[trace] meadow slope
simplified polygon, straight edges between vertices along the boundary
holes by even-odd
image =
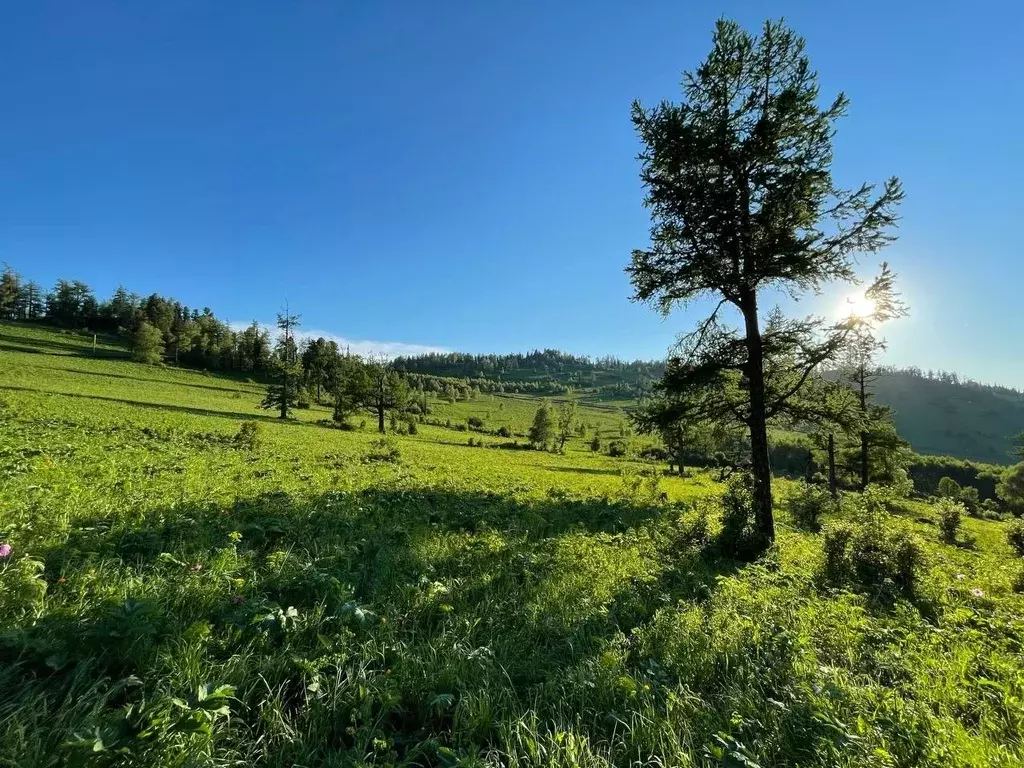
[[[330,414],[316,406],[283,423],[257,408],[263,389],[246,380],[128,362],[115,342],[93,349],[87,337],[4,324],[0,336],[0,538],[13,548],[0,565],[0,766],[119,765],[159,766],[542,765],[920,766],[1016,766],[1024,764],[1024,597],[1011,589],[1021,565],[1005,542],[1004,523],[967,519],[961,546],[940,543],[931,506],[908,501],[898,518],[922,537],[927,563],[912,594],[855,589],[821,579],[822,536],[795,528],[780,503],[780,540],[767,558],[750,565],[720,555],[694,523],[721,488],[710,476],[663,477],[641,462],[592,453],[576,438],[564,456],[540,452],[465,445],[469,433],[429,424],[382,447],[370,430],[340,431],[316,423]],[[472,403],[434,403],[436,419],[461,423],[471,413],[523,431],[536,402],[490,395]],[[618,413],[594,406],[583,416],[611,437],[618,428]],[[261,425],[255,445],[234,439],[246,421]]]

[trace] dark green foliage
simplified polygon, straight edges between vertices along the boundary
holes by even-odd
[[[752,558],[764,550],[765,544],[762,533],[756,525],[754,505],[754,490],[755,482],[751,472],[740,471],[732,474],[728,479],[725,492],[721,496],[721,512],[722,526],[717,541],[718,549],[728,556],[746,560]]]
[[[884,515],[867,514],[853,522],[833,523],[825,528],[823,539],[824,562],[823,575],[831,581],[871,590],[887,591],[894,590],[912,595],[918,578],[925,567],[924,553],[918,538],[901,523]]]
[[[504,438],[509,438],[513,435],[511,429],[507,426],[502,425],[496,432],[496,436]]]
[[[954,499],[959,497],[962,491],[961,486],[954,480],[948,476],[944,476],[940,480],[937,487],[937,495],[941,498],[945,498]]]
[[[555,434],[555,427],[553,419],[551,404],[547,401],[544,401],[535,413],[534,419],[529,431],[528,437],[530,442],[535,448],[544,449],[549,445],[554,438]]]
[[[484,428],[485,424],[484,420],[479,417],[475,416],[471,416],[467,418],[467,425],[472,429],[481,430]]]
[[[245,421],[240,426],[234,438],[235,444],[244,449],[252,451],[260,447],[263,440],[263,430],[262,425],[254,421]]]
[[[991,465],[980,464],[944,456],[915,456],[906,469],[917,492],[924,495],[936,495],[938,491],[938,484],[942,477],[947,476],[956,481],[961,487],[972,486],[977,489],[982,500],[996,499],[996,487],[1004,468]]]
[[[1006,539],[1012,550],[1020,557],[1024,557],[1024,519],[1018,518],[1007,523],[1006,528]]]
[[[1000,501],[1014,514],[1024,514],[1024,461],[1006,470],[1003,475],[996,489],[996,493]]]
[[[834,186],[830,172],[835,123],[847,110],[847,98],[841,94],[823,109],[816,77],[805,54],[803,40],[781,23],[765,22],[759,38],[749,34],[732,21],[717,22],[711,54],[699,68],[683,77],[683,103],[663,102],[649,111],[635,102],[632,119],[641,140],[641,174],[652,219],[650,248],[635,251],[627,271],[635,288],[634,299],[654,304],[665,315],[676,305],[707,297],[715,304],[711,315],[682,343],[678,359],[670,360],[664,390],[688,397],[688,415],[716,421],[735,418],[750,432],[754,509],[761,540],[767,545],[774,536],[767,420],[777,416],[807,418],[817,411],[814,401],[796,398],[812,372],[836,356],[859,321],[854,319],[829,327],[820,319],[790,320],[775,311],[766,318],[759,306],[759,296],[767,287],[799,294],[833,280],[854,281],[854,260],[859,254],[875,252],[889,242],[902,192],[898,181],[890,178],[877,198],[869,184],[849,191]],[[727,305],[743,318],[740,330],[722,324],[719,311]],[[885,291],[887,271],[868,289]]]
[[[938,516],[937,523],[942,541],[954,545],[957,541],[963,515],[966,511],[964,507],[960,502],[949,497],[942,497],[935,506]]]
[[[959,497],[959,502],[964,506],[965,510],[970,516],[975,517],[979,515],[981,504],[978,490],[973,487],[965,487],[961,489]]]
[[[600,452],[602,448],[601,440],[599,435],[595,433],[595,434],[589,443],[589,447],[592,452]]]
[[[787,503],[787,508],[795,524],[800,527],[813,531],[819,530],[821,516],[836,511],[836,501],[824,486],[800,482],[790,494]]]
[[[364,461],[371,462],[399,463],[401,459],[401,452],[394,440],[384,437],[372,441],[369,449],[363,456]]]
[[[607,452],[610,457],[622,457],[628,455],[628,446],[622,441],[615,440],[609,443]]]
[[[153,364],[161,361],[164,347],[162,335],[159,330],[148,322],[144,321],[139,324],[132,337],[132,359],[138,362]]]
[[[280,333],[272,364],[274,383],[268,386],[267,393],[260,407],[266,409],[276,409],[281,419],[288,418],[290,409],[298,407],[301,400],[302,368],[298,355],[293,331],[299,324],[299,316],[291,314],[287,307],[284,312],[278,314],[277,325]]]

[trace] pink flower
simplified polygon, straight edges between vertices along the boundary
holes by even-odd
[[[971,593],[974,597],[979,598],[983,597],[984,593],[982,589],[978,588],[971,589]]]
[[[2,543],[0,546],[0,559],[4,559],[10,556],[12,552],[12,548],[10,544],[6,543]]]

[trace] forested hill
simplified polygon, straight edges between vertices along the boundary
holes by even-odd
[[[396,368],[413,373],[489,382],[491,391],[499,386],[505,391],[533,394],[563,394],[569,391],[584,391],[612,398],[636,398],[648,392],[653,384],[662,376],[665,364],[661,361],[625,361],[612,357],[593,358],[574,355],[551,349],[523,353],[500,355],[491,354],[435,353],[411,357],[399,357],[394,360]]]
[[[915,369],[886,369],[876,383],[877,402],[892,407],[897,430],[918,453],[947,455],[987,462],[1004,464],[1012,461],[1013,436],[1024,431],[1024,393],[1012,389],[959,380],[955,375],[943,373],[925,375]]]
[[[1014,435],[1024,431],[1024,392],[965,380],[952,373],[885,368],[875,384],[876,400],[894,410],[897,429],[918,453],[952,456],[990,463],[1011,463]],[[632,399],[644,395],[663,373],[662,361],[623,361],[613,357],[589,358],[549,349],[520,354],[500,355],[477,355],[461,353],[439,353],[395,359],[396,366],[409,372],[486,383],[488,391],[498,390],[543,395],[557,395],[575,391],[610,399]]]

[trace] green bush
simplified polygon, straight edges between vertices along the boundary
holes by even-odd
[[[960,496],[961,490],[960,484],[955,480],[948,476],[944,476],[939,481],[937,488],[937,496],[944,498],[956,498]]]
[[[363,457],[365,461],[398,463],[400,460],[400,451],[396,444],[389,438],[380,438],[371,442],[370,449]]]
[[[479,417],[475,416],[470,416],[467,420],[468,427],[474,429],[483,429],[485,425],[484,420]]]
[[[735,472],[727,482],[727,487],[721,498],[722,512],[722,526],[718,540],[719,549],[725,554],[742,559],[748,559],[763,551],[763,543],[756,529],[753,510],[753,498],[754,478],[749,472]]]
[[[246,421],[241,423],[240,427],[234,437],[234,443],[239,447],[248,450],[255,450],[262,444],[263,436],[263,432],[262,425],[255,421]]]
[[[949,497],[942,497],[936,505],[938,516],[938,525],[941,539],[947,543],[956,543],[961,523],[962,516],[966,511],[963,505]]]
[[[608,446],[608,455],[612,457],[621,457],[627,455],[627,448],[625,443],[621,441],[612,441]]]
[[[891,590],[912,593],[925,564],[924,552],[918,537],[897,520],[872,509],[862,502],[858,519],[852,522],[839,522],[826,527],[823,545],[824,557],[823,572],[828,580],[868,589]]]
[[[504,438],[510,438],[512,435],[511,429],[507,426],[500,426],[497,431],[497,436]]]
[[[1024,557],[1024,519],[1015,519],[1008,523],[1006,533],[1007,541],[1015,553],[1020,557]]]
[[[590,450],[593,452],[601,452],[602,445],[599,435],[595,434],[589,444]]]
[[[821,515],[835,510],[836,502],[826,488],[801,481],[797,483],[794,492],[789,496],[787,508],[795,524],[800,527],[809,530],[816,531],[820,529],[820,519]]]
[[[977,488],[970,486],[961,488],[959,501],[964,507],[967,514],[973,517],[979,517],[981,505],[979,492]]]

